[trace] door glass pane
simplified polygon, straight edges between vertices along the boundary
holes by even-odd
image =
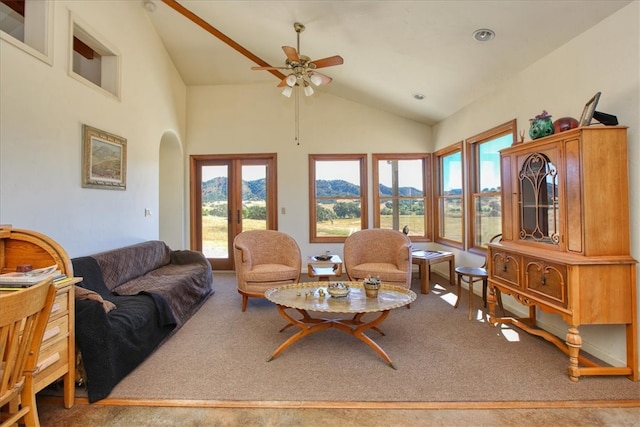
[[[218,165],[214,166],[204,166],[201,168],[202,174],[202,181],[201,185],[202,191],[202,251],[207,258],[229,258],[229,248],[228,244],[229,226],[228,217],[229,213],[228,200],[228,190],[227,186],[229,169],[227,165]]]
[[[267,192],[266,179],[267,169],[266,165],[242,165],[242,230],[267,230]]]

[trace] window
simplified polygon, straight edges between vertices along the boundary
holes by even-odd
[[[444,244],[463,249],[464,245],[464,223],[463,182],[464,177],[462,159],[462,141],[434,153],[435,163],[435,181],[436,201],[437,205],[435,211],[435,241]]]
[[[431,241],[431,213],[429,183],[431,158],[429,154],[373,154],[373,211],[374,227],[378,228],[400,230],[408,230],[408,235],[415,241]]]
[[[309,193],[310,209],[309,207],[310,242],[344,242],[346,237],[356,231],[367,228],[367,173],[366,154],[345,154],[341,155],[309,155],[309,163],[310,185]]]
[[[486,250],[486,245],[494,235],[500,234],[502,229],[501,218],[500,150],[511,146],[516,140],[516,119],[486,131],[467,140],[467,151],[469,158],[469,222],[470,232],[468,236],[468,248],[482,251]]]
[[[120,55],[116,53],[114,48],[108,46],[106,42],[99,37],[77,18],[72,15],[71,20],[70,54],[69,75],[90,86],[100,88],[119,99],[120,95]]]
[[[12,44],[48,64],[52,65],[52,8],[53,2],[49,0],[0,0],[0,38]]]

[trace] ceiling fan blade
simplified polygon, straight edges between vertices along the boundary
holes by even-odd
[[[325,85],[331,83],[333,79],[332,78],[328,76],[323,74],[316,71],[312,71],[311,74],[316,75],[322,79],[320,85]]]
[[[282,46],[282,48],[285,54],[290,61],[293,61],[299,63],[300,59],[298,53],[295,48],[288,46]]]
[[[288,69],[288,67],[268,67],[270,66],[260,67],[255,66],[250,68],[253,70],[281,70]]]
[[[314,64],[316,69],[317,68],[322,68],[331,66],[340,65],[344,63],[344,61],[342,57],[338,55],[333,56],[317,60],[310,61],[309,64]]]

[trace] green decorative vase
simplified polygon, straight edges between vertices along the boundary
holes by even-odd
[[[554,134],[554,127],[551,118],[553,117],[543,110],[541,114],[530,120],[530,124],[529,135],[531,138],[533,140],[544,137]]]

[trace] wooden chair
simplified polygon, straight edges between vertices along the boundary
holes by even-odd
[[[264,292],[270,288],[298,282],[301,272],[301,254],[298,244],[292,237],[285,233],[273,230],[251,230],[242,232],[235,237],[233,246],[234,250],[234,258],[237,281],[238,291],[242,296],[242,311],[245,311],[249,297],[255,297],[264,298]]]
[[[353,281],[363,281],[369,274],[373,277],[379,277],[382,282],[404,287],[410,290],[411,286],[412,262],[411,257],[411,241],[406,235],[398,231],[387,229],[364,229],[356,232],[347,237],[344,244],[344,263],[349,279]]]
[[[453,308],[457,308],[460,300],[461,292],[461,283],[464,282],[468,283],[469,297],[469,310],[468,317],[470,321],[472,319],[473,305],[473,283],[477,281],[483,281],[483,287],[482,296],[485,309],[487,306],[487,296],[488,280],[487,261],[485,257],[485,261],[482,267],[476,267],[460,266],[455,268],[455,272],[457,277],[457,289],[458,297]],[[497,290],[497,298],[499,306],[504,316],[504,309],[502,303],[501,294],[499,290]],[[502,233],[494,236],[490,239],[490,243],[497,241],[502,237]]]
[[[28,427],[40,425],[37,412],[35,393],[33,385],[33,375],[37,368],[37,360],[41,344],[48,320],[56,294],[56,289],[50,279],[39,283],[29,288],[6,292],[0,295],[0,354],[2,358],[2,375],[0,379],[0,408],[7,406],[9,412],[1,412],[2,427],[13,425],[21,420]]]

